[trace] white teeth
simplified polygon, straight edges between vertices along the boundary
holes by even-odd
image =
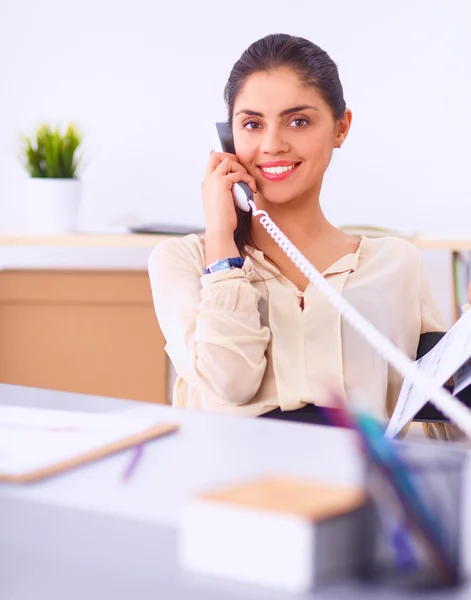
[[[282,166],[274,167],[265,167],[267,168],[262,167],[262,170],[267,173],[274,174],[280,174],[288,171],[294,168],[295,165],[289,165],[291,166],[286,166],[280,167]]]

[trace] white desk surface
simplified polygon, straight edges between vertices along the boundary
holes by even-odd
[[[265,420],[211,415],[183,410],[178,410],[171,407],[11,386],[0,385],[0,404],[25,405],[83,411],[125,410],[132,414],[155,415],[156,420],[180,422],[180,432],[147,444],[132,480],[126,484],[122,484],[121,477],[132,455],[130,450],[48,480],[25,486],[0,484],[0,495],[121,516],[137,520],[175,526],[178,522],[180,509],[187,495],[193,491],[224,482],[266,473],[300,474],[343,483],[362,481],[363,465],[352,433],[327,427],[285,423]]]
[[[224,417],[112,399],[0,385],[0,404],[95,412],[126,411],[130,414],[152,414],[158,419],[177,421],[182,425],[179,433],[145,444],[142,460],[129,483],[122,483],[121,476],[131,457],[128,451],[41,482],[25,485],[0,485],[0,596],[1,600],[127,600],[131,599],[148,600],[293,600],[293,596],[213,578],[195,577],[179,569],[177,562],[177,531],[180,509],[185,497],[194,490],[241,478],[271,473],[297,474],[340,483],[361,482],[364,474],[362,462],[352,433],[327,427],[248,418]],[[395,600],[418,597],[400,589],[389,589],[376,585],[363,586],[360,582],[343,582],[301,597],[307,600]],[[421,599],[464,600],[471,597],[471,586],[467,584],[460,588],[421,594]]]

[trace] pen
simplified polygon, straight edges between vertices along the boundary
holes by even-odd
[[[142,455],[143,449],[143,445],[139,444],[134,448],[134,452],[130,462],[126,468],[123,474],[122,481],[126,482],[130,479],[133,474]]]

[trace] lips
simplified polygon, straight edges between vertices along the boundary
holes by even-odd
[[[298,163],[286,161],[273,161],[259,164],[259,168],[263,176],[267,179],[271,181],[281,181],[286,179],[292,175],[299,167],[301,163]]]

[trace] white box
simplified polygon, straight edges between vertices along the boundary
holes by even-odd
[[[183,510],[180,534],[179,555],[181,565],[195,572],[256,584],[292,593],[305,593],[317,585],[336,580],[354,577],[364,565],[371,553],[365,520],[370,512],[363,489],[322,485],[306,480],[282,478],[268,478],[244,483],[220,490],[201,494],[190,499]]]

